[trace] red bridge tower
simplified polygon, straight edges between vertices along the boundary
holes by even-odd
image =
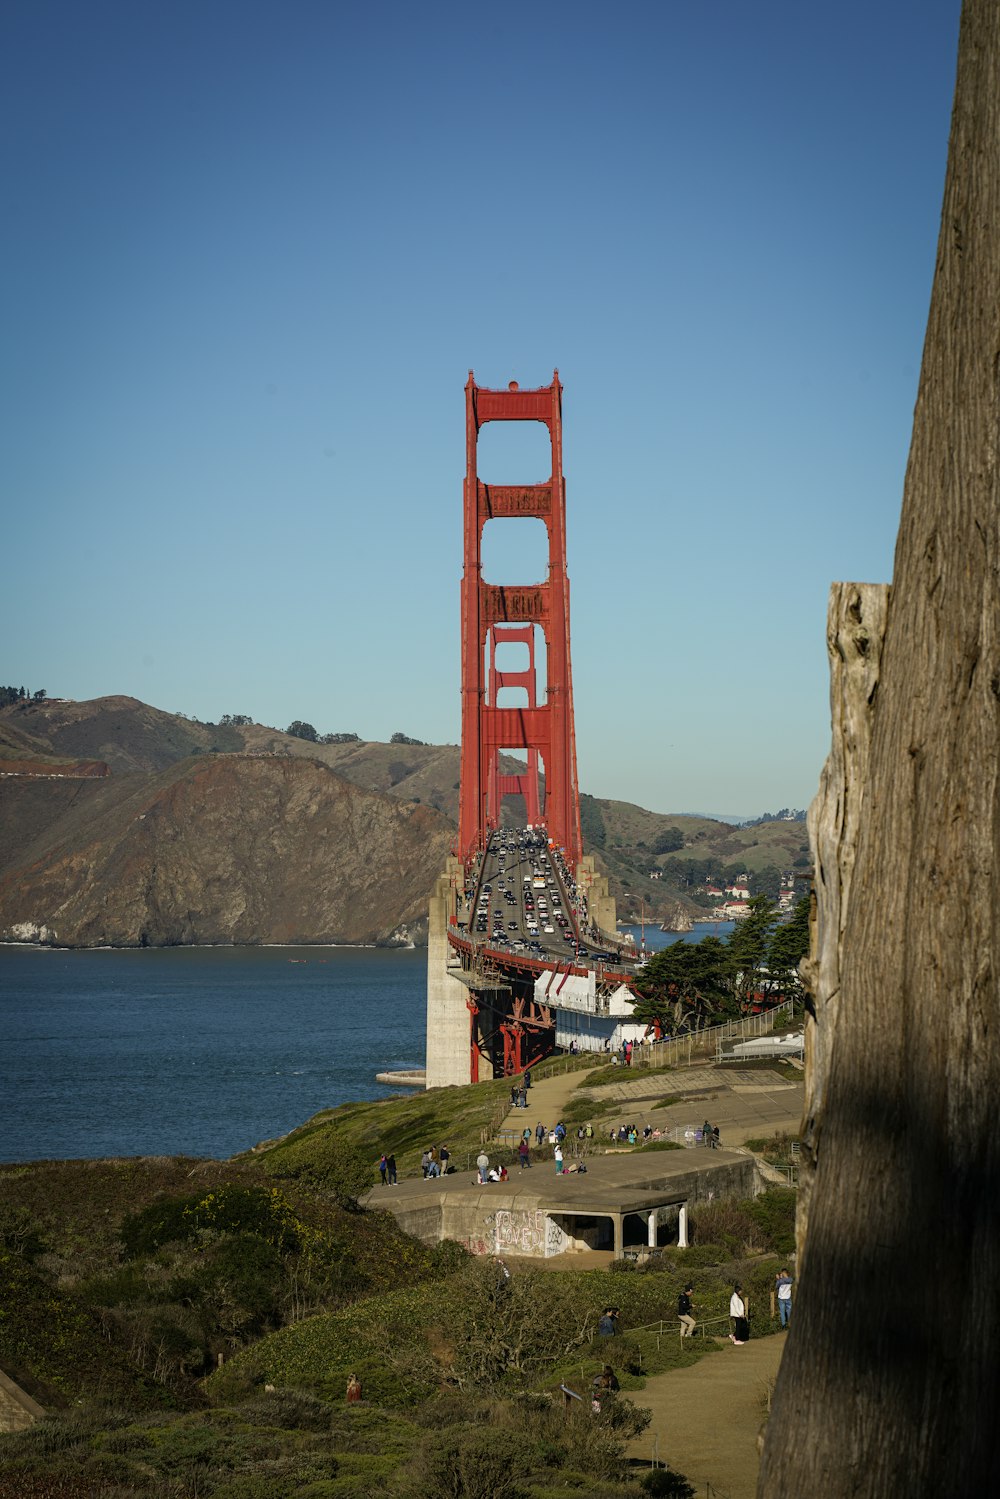
[[[462,587],[462,745],[458,855],[465,862],[484,846],[489,833],[499,824],[501,800],[505,794],[520,793],[525,797],[529,823],[545,822],[552,842],[563,849],[570,869],[575,869],[582,854],[570,659],[569,586],[566,568],[565,488],[562,465],[561,387],[556,370],[550,386],[522,391],[514,381],[505,391],[479,388],[471,371],[466,389],[467,470],[464,488],[464,569]],[[538,421],[547,427],[551,444],[551,473],[548,481],[526,485],[487,485],[478,478],[477,459],[479,429],[488,421]],[[535,585],[490,585],[482,579],[482,533],[489,518],[543,519],[548,533],[548,579]],[[498,670],[495,662],[498,646],[526,644],[529,662],[523,671]],[[504,750],[526,751],[527,771],[517,775],[501,773],[500,756]],[[544,695],[538,692],[534,627],[541,627],[545,642],[546,678]],[[527,704],[520,707],[498,707],[498,692],[507,686],[527,689]]]

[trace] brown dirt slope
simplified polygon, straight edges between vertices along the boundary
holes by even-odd
[[[314,761],[225,755],[187,760],[152,777],[114,777],[103,783],[74,783],[78,795],[60,798],[61,813],[27,845],[24,856],[0,878],[0,937],[17,937],[19,928],[46,926],[61,945],[160,945],[225,942],[372,942],[405,936],[425,918],[427,894],[447,855],[452,835],[450,823],[434,810],[361,790]],[[41,784],[3,783],[24,796]]]

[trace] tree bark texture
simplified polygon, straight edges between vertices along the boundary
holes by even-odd
[[[921,1498],[1000,1494],[1000,1120],[1000,774],[1000,517],[997,468],[1000,407],[1000,7],[995,0],[966,0],[962,13],[957,81],[938,255],[903,503],[857,853],[842,943],[839,1007],[826,1076],[821,1142],[808,1214],[808,1244],[764,1449],[760,1499],[856,1496]]]
[[[814,863],[810,956],[800,967],[811,996],[811,1007],[806,1019],[806,1092],[802,1129],[797,1216],[797,1274],[803,1274],[811,1196],[819,1157],[828,1074],[840,1006],[843,936],[853,877],[868,768],[872,718],[877,691],[886,624],[889,590],[886,585],[839,583],[831,587],[827,625],[827,650],[830,665],[832,744],[807,821]]]

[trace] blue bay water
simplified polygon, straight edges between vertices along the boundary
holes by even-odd
[[[321,1109],[391,1092],[375,1082],[375,1072],[425,1065],[426,951],[328,948],[200,948],[130,951],[66,951],[0,946],[0,1161],[182,1153],[223,1158],[296,1127]]]

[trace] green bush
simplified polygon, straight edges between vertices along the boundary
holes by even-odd
[[[639,1482],[644,1491],[655,1499],[695,1499],[696,1490],[683,1476],[669,1468],[658,1468],[650,1470]]]
[[[769,1249],[776,1254],[785,1255],[794,1253],[796,1247],[795,1232],[795,1222],[797,1194],[792,1190],[775,1187],[752,1200],[748,1212],[763,1236]]]
[[[331,1406],[326,1402],[303,1390],[284,1388],[261,1394],[258,1398],[241,1404],[237,1411],[241,1420],[252,1426],[279,1427],[285,1430],[297,1430],[317,1432],[330,1432],[333,1413]]]
[[[284,1253],[299,1247],[300,1227],[289,1204],[277,1188],[222,1185],[213,1191],[156,1201],[123,1221],[121,1237],[127,1256],[152,1255],[164,1244],[195,1239],[202,1230],[211,1230],[218,1234],[252,1234]]]

